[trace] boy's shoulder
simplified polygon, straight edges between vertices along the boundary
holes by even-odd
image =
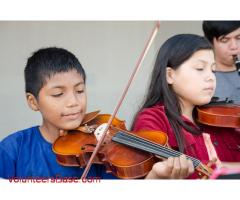
[[[1,142],[2,143],[9,141],[12,141],[20,139],[24,137],[29,137],[34,133],[38,132],[39,131],[38,126],[34,126],[29,128],[28,128],[14,132],[15,133],[12,133],[3,139]]]
[[[37,126],[33,126],[35,127],[32,127],[15,132],[9,135],[3,139],[0,143],[1,150],[2,149],[7,149],[5,150],[14,149],[17,151],[17,147],[18,149],[23,143],[27,143],[29,142],[35,137],[39,135],[39,127]]]

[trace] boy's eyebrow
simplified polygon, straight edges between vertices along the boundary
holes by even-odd
[[[61,89],[65,87],[65,86],[60,85],[56,85],[50,88],[60,88]],[[84,85],[85,83],[81,81],[81,82],[76,83],[74,86],[75,87],[79,86],[80,85]]]
[[[75,87],[80,85],[84,85],[85,83],[81,81],[81,82],[78,83],[73,86]]]
[[[228,39],[230,37],[226,36],[229,34],[225,35],[227,34],[219,36],[218,40],[219,39],[226,38]],[[239,37],[240,35],[240,34],[238,34],[234,37]]]

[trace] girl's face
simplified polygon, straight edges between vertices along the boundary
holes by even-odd
[[[73,71],[58,73],[51,77],[39,92],[38,107],[43,117],[43,126],[51,127],[53,128],[67,130],[77,128],[81,123],[85,113],[86,109],[87,101],[85,85],[84,81],[81,75],[74,70]]]
[[[182,104],[191,106],[202,105],[209,103],[211,99],[214,94],[216,85],[216,79],[214,74],[215,66],[214,55],[212,50],[200,50],[196,52],[187,60],[175,70],[168,67],[166,72],[168,84],[172,85],[173,89],[180,99]]]

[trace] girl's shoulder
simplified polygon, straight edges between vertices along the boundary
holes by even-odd
[[[157,130],[168,131],[166,130],[170,128],[170,125],[166,115],[165,112],[164,106],[160,104],[158,104],[148,108],[144,108],[137,116],[134,125],[134,131],[141,130]]]

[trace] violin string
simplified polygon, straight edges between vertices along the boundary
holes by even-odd
[[[153,143],[143,138],[140,138],[136,136],[128,134],[121,132],[118,133],[118,134],[123,136],[123,137],[127,139],[133,137],[131,138],[135,139],[135,141],[143,142],[152,146],[156,146],[154,147],[159,148],[164,151],[166,150],[166,152],[172,156],[178,156],[182,155],[182,153],[171,149],[163,146],[163,145]],[[188,156],[186,156],[190,159],[198,161],[198,160],[192,157]]]
[[[172,156],[174,155],[169,155],[169,154],[163,151],[159,151],[158,149],[153,148],[153,147],[148,145],[144,145],[144,144],[140,142],[140,143],[133,140],[132,140],[121,138],[116,137],[118,138],[113,140],[115,140],[115,141],[125,145],[130,146],[135,148],[140,149],[147,152],[155,154],[162,157],[167,158],[171,156]],[[193,164],[195,168],[200,164],[198,163],[193,160]]]
[[[180,152],[179,152],[164,146],[159,144],[154,143],[143,138],[144,143],[146,143],[150,145],[155,147],[157,150],[160,149],[162,150],[160,151],[163,151],[169,154],[175,156],[179,156],[184,154]],[[196,163],[197,163],[197,165],[201,162],[197,159],[193,157],[186,155],[185,155],[186,157]],[[130,135],[140,141],[142,140],[142,139],[136,136],[132,135]]]
[[[127,145],[128,141],[132,142],[130,146],[134,147],[136,146],[134,145],[139,145],[135,147],[147,151],[151,151],[150,152],[166,158],[170,157],[171,156],[177,157],[181,155],[182,155],[182,153],[171,149],[158,144],[153,143],[144,139],[145,138],[140,138],[136,136],[135,136],[120,132],[118,132],[112,139],[113,141],[120,142],[124,142],[124,144]],[[186,155],[187,158],[193,161],[194,166],[197,167],[200,163],[201,162],[197,159]],[[119,137],[121,141],[118,140]],[[119,141],[116,141],[117,140]]]
[[[148,142],[140,140],[142,139],[136,138],[129,138],[128,136],[120,135],[120,138],[118,134],[118,136],[113,139],[115,141],[119,139],[114,139],[119,137],[122,143],[124,142],[125,146],[126,144],[127,146],[129,141],[133,142],[131,143],[132,145],[129,144],[129,146],[130,146],[147,151],[151,153],[153,153],[163,157],[167,158],[171,156],[176,157],[182,155],[182,153],[175,151],[172,150],[166,147],[160,145],[156,145],[147,141]],[[186,155],[187,158],[193,161],[194,166],[197,167],[200,163],[200,161],[192,157]],[[139,146],[136,146],[137,145]]]

